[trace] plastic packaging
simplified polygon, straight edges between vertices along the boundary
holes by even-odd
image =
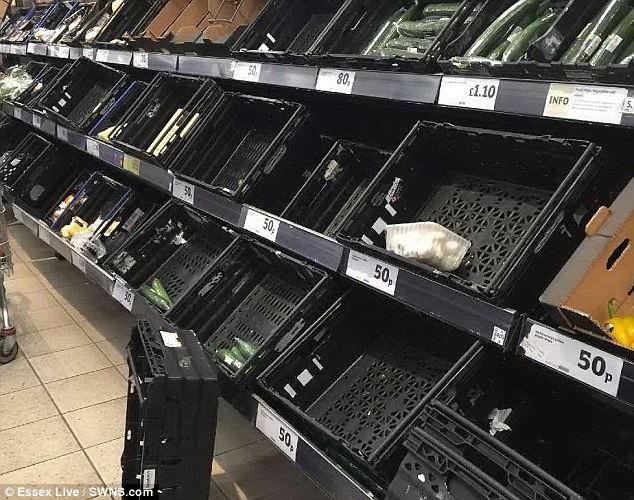
[[[418,223],[386,225],[386,249],[404,257],[421,261],[439,270],[450,272],[455,271],[460,265],[471,246],[470,242],[439,224],[432,222],[418,222]]]
[[[33,78],[28,73],[24,67],[20,66],[15,66],[10,68],[9,68],[0,81],[0,102],[12,101],[16,98],[31,85]]]

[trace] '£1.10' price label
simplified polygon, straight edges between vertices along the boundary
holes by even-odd
[[[498,94],[500,81],[496,79],[483,79],[456,77],[447,76],[442,79],[438,101],[438,104],[442,105],[494,111]]]

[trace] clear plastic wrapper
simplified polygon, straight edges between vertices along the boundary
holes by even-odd
[[[14,66],[7,70],[0,81],[0,102],[5,102],[14,100],[16,98],[31,85],[33,79],[26,71],[24,67],[20,66]]]

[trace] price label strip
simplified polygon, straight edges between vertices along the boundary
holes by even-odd
[[[14,107],[14,117],[17,119],[21,120],[22,118],[22,109],[18,107]]]
[[[628,100],[628,90],[623,88],[585,85],[551,84],[542,116],[611,124],[621,124],[623,112],[627,112]]]
[[[351,250],[349,254],[346,271],[346,275],[365,284],[388,294],[394,296],[399,272],[398,268],[358,252]]]
[[[122,280],[116,279],[112,293],[112,297],[129,311],[131,312],[133,307],[135,294],[128,287]]]
[[[174,179],[172,186],[172,192],[173,196],[189,204],[194,205],[195,186],[185,182],[178,179]]]
[[[149,57],[147,53],[139,52],[135,52],[133,55],[133,66],[139,68],[148,69],[149,59]]]
[[[14,215],[16,219],[17,220],[23,223],[24,223],[24,217],[23,213],[21,209],[15,205],[13,205],[13,209]]]
[[[533,324],[529,332],[519,345],[524,349],[525,356],[613,396],[617,397],[623,366],[623,360],[606,352],[602,351],[584,343],[568,337],[554,330],[539,324]]]
[[[260,403],[258,407],[256,419],[256,427],[285,454],[294,462],[296,461],[297,450],[299,441],[299,436],[290,426],[269,409]]]
[[[95,60],[98,62],[108,62],[109,54],[109,50],[103,49],[98,49],[97,51]]]
[[[86,259],[82,256],[79,254],[75,252],[74,251],[71,255],[71,260],[74,265],[84,274],[86,274]]]
[[[140,163],[141,163],[140,159],[125,154],[124,156],[122,165],[123,169],[139,177],[140,167]]]
[[[57,128],[57,138],[63,141],[68,141],[68,129],[65,128],[58,125]]]
[[[48,245],[50,245],[50,236],[51,238],[50,230],[48,226],[42,222],[40,222],[39,225],[38,231],[38,235],[41,240]]]
[[[233,79],[235,80],[251,82],[257,83],[260,81],[261,69],[262,64],[258,63],[240,62],[235,62],[233,74]]]
[[[37,115],[33,114],[32,118],[32,122],[33,126],[39,129],[41,129],[42,125],[42,117],[41,117]]]
[[[97,157],[98,159],[100,156],[100,152],[99,143],[90,138],[86,138],[86,151],[93,156]]]
[[[499,89],[500,80],[496,79],[483,79],[443,76],[441,83],[438,101],[439,105],[494,111]]]
[[[244,227],[246,230],[256,234],[270,241],[274,242],[276,241],[280,225],[280,221],[274,217],[249,208],[245,218]]]
[[[330,92],[345,94],[352,94],[352,92],[356,75],[357,72],[324,68],[319,70],[315,88],[316,90]]]
[[[84,48],[82,51],[83,58],[84,57],[90,59],[94,59],[94,49],[90,48]]]

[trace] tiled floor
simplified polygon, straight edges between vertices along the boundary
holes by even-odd
[[[20,224],[9,227],[15,272],[6,282],[12,319],[17,328],[21,352],[16,360],[0,368],[0,500],[5,498],[3,485],[15,484],[52,485],[117,485],[120,480],[120,457],[123,444],[127,369],[124,350],[134,318],[101,290],[90,283],[69,263],[56,259],[51,249]],[[227,403],[221,401],[210,499],[321,500],[327,498]]]

